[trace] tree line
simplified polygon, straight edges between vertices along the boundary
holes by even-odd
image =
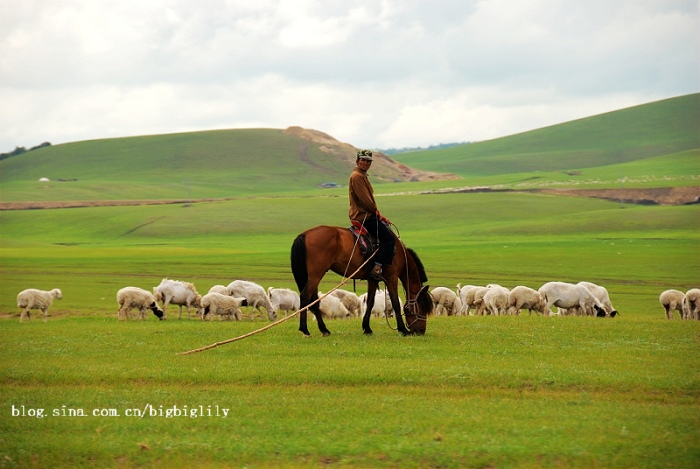
[[[27,152],[46,147],[51,146],[50,142],[44,142],[39,145],[32,147],[28,150],[24,147],[16,147],[12,152],[4,153],[0,153],[0,161],[15,156],[23,154]]]

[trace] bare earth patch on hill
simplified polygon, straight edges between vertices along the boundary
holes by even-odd
[[[399,163],[384,153],[373,151],[374,163],[372,169],[372,176],[378,180],[398,182],[433,181],[459,179],[457,175],[450,173],[439,173],[415,169]],[[341,142],[329,135],[319,131],[295,126],[288,128],[283,132],[308,141],[318,146],[319,150],[335,158],[347,166],[351,167],[355,166],[357,148],[349,144]]]
[[[700,187],[696,186],[688,187],[655,188],[617,189],[541,189],[536,191],[556,195],[564,195],[582,197],[588,197],[604,199],[618,202],[651,205],[682,205],[700,203]]]

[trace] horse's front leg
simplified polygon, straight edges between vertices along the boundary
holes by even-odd
[[[370,322],[371,312],[373,308],[375,301],[376,292],[378,285],[377,281],[368,280],[367,302],[367,306],[363,318],[362,325],[363,333],[366,335],[371,335],[374,333],[370,327]]]
[[[401,304],[398,295],[398,285],[393,285],[395,286],[387,287],[389,294],[391,302],[395,315],[397,323],[397,329],[401,334],[405,336],[410,334],[403,320],[403,313],[401,308]]]

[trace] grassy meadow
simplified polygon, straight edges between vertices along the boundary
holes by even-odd
[[[582,318],[509,317],[434,317],[425,337],[400,337],[388,328],[375,324],[375,335],[366,338],[359,332],[359,320],[332,321],[332,337],[303,339],[287,324],[249,339],[195,355],[175,355],[195,344],[206,344],[255,329],[259,323],[177,321],[129,323],[94,316],[23,324],[14,321],[3,323],[2,409],[3,467],[635,467],[696,467],[699,456],[698,433],[697,371],[687,358],[697,352],[698,324],[655,320],[598,321]],[[44,409],[43,418],[37,418],[37,409]]]
[[[317,224],[347,225],[347,189],[317,189],[318,182],[346,179],[349,169],[328,160],[328,155],[276,130],[204,132],[83,142],[45,148],[0,161],[1,202],[184,199],[190,203],[0,211],[0,467],[253,467],[696,468],[700,463],[700,375],[694,359],[700,349],[700,321],[667,321],[657,299],[660,291],[700,287],[700,205],[644,206],[577,197],[511,192],[426,194],[431,190],[480,185],[529,188],[566,186],[616,188],[698,185],[700,166],[696,133],[687,131],[687,116],[697,110],[697,95],[630,111],[476,145],[396,157],[429,170],[456,172],[462,180],[375,184],[379,206],[398,228],[401,239],[422,257],[431,287],[494,283],[537,287],[550,280],[591,281],[606,287],[620,316],[612,319],[527,315],[508,317],[431,317],[424,337],[400,337],[391,320],[373,319],[374,336],[363,336],[359,319],[328,321],[332,336],[323,339],[312,322],[310,339],[301,338],[296,318],[247,339],[192,355],[177,354],[247,333],[270,323],[259,317],[238,322],[177,319],[177,307],[169,306],[167,321],[117,321],[116,291],[128,284],[151,290],[164,277],[193,282],[201,294],[214,285],[245,278],[266,286],[295,288],[289,265],[290,244],[298,233]],[[63,299],[54,301],[46,324],[35,310],[31,321],[20,324],[15,295],[24,288],[63,289]],[[330,273],[319,288],[329,290],[341,280]],[[475,171],[489,157],[501,169]],[[556,167],[541,168],[548,147]],[[584,152],[597,157],[597,164],[580,164]],[[41,185],[36,179],[49,173],[53,182]],[[364,293],[365,282],[357,282],[357,294]],[[646,154],[626,149],[647,147]],[[573,157],[566,161],[566,141]],[[666,121],[667,133],[655,128]]]
[[[182,352],[246,333],[268,323],[264,320],[232,322],[176,320],[176,307],[169,307],[169,321],[117,322],[115,291],[128,284],[150,289],[164,276],[192,281],[200,291],[242,277],[266,286],[294,287],[288,262],[291,242],[297,233],[315,224],[345,224],[346,200],[341,197],[283,197],[158,206],[94,208],[0,212],[2,230],[0,311],[4,349],[0,363],[2,466],[7,467],[317,467],[695,467],[700,460],[698,395],[700,376],[691,359],[700,344],[700,323],[665,320],[657,299],[659,291],[672,287],[684,290],[699,283],[698,206],[664,207],[633,206],[591,199],[505,193],[383,196],[378,202],[398,226],[404,243],[416,249],[427,267],[431,286],[497,282],[509,287],[522,284],[536,288],[547,280],[591,280],[606,286],[621,316],[616,319],[520,317],[431,317],[426,337],[401,337],[383,319],[373,319],[374,337],[363,337],[358,319],[330,322],[331,336],[323,339],[311,323],[312,339],[301,338],[295,318],[259,335],[198,354],[177,356]],[[55,302],[45,325],[35,311],[31,323],[18,324],[15,293],[29,285],[47,289],[61,287],[65,297]],[[213,416],[167,418],[166,412],[185,409],[211,412]],[[46,410],[45,418],[13,416],[20,408]],[[157,414],[143,417],[126,416],[131,409],[146,409]],[[328,290],[341,279],[329,274],[321,287]],[[216,408],[229,410],[227,418],[216,417]]]

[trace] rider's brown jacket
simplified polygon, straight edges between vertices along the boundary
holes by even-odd
[[[349,182],[349,198],[350,202],[349,217],[352,220],[356,220],[362,222],[367,218],[377,213],[377,207],[373,193],[373,189],[366,172],[361,170],[359,167],[355,167],[353,172],[350,177]]]

